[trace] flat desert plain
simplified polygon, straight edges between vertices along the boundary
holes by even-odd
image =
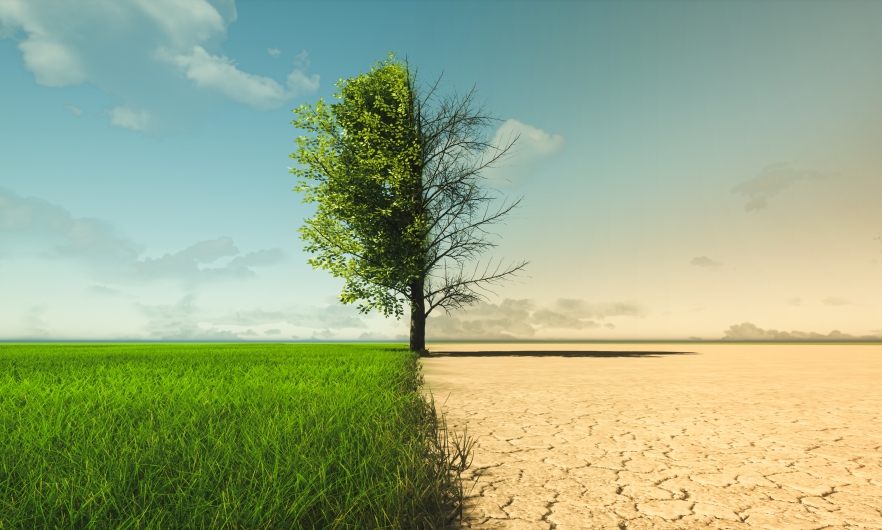
[[[474,486],[464,508],[463,527],[479,529],[684,529],[689,528],[758,529],[882,528],[882,345],[832,344],[559,344],[434,344],[428,345],[431,355],[422,359],[426,385],[453,428],[479,437],[471,468],[464,474],[466,491]]]

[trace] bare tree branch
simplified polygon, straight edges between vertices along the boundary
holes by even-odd
[[[482,172],[510,155],[518,136],[500,145],[494,145],[482,133],[493,122],[502,121],[486,112],[484,105],[475,106],[475,85],[463,96],[445,96],[433,112],[427,112],[441,80],[440,75],[425,95],[420,97],[414,74],[411,89],[416,103],[414,110],[422,152],[421,169],[423,185],[421,211],[426,213],[427,222],[422,235],[425,246],[424,279],[425,317],[436,307],[460,310],[485,298],[486,286],[501,283],[525,268],[528,262],[520,262],[500,271],[501,263],[491,272],[489,263],[479,275],[478,264],[470,276],[463,275],[466,263],[497,245],[488,239],[487,227],[500,221],[521,203],[522,197],[490,214],[488,203],[494,199],[481,188]],[[444,273],[438,279],[433,274],[440,268]],[[448,264],[456,263],[454,270]]]
[[[449,316],[451,308],[461,310],[464,306],[473,304],[482,299],[490,300],[485,294],[477,292],[476,288],[494,294],[490,289],[485,288],[482,284],[497,284],[524,268],[529,262],[523,261],[499,273],[499,265],[488,275],[490,263],[488,264],[480,277],[476,277],[479,265],[476,265],[475,271],[469,279],[464,279],[462,267],[456,276],[449,275],[446,265],[444,269],[444,281],[441,287],[433,290],[431,284],[427,290],[426,297],[429,307],[424,315],[428,316],[435,307],[442,307]],[[439,300],[434,298],[440,294]]]

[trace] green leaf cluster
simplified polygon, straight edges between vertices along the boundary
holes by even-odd
[[[366,301],[357,307],[364,313],[376,309],[386,316],[403,314],[403,305],[421,278],[425,277],[425,242],[428,223],[423,198],[422,167],[423,155],[409,69],[391,54],[385,61],[377,62],[369,73],[335,83],[338,90],[333,96],[339,102],[328,105],[322,98],[314,106],[305,104],[294,110],[297,117],[292,124],[310,134],[296,138],[297,151],[290,156],[299,164],[290,171],[299,178],[294,190],[304,194],[303,202],[318,204],[315,215],[305,220],[299,231],[308,251],[314,254],[308,264],[346,279],[340,298],[343,303]]]

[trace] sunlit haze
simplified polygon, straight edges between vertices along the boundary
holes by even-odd
[[[499,121],[488,138],[520,137],[512,157],[484,175],[509,200],[524,197],[512,218],[495,228],[497,246],[476,266],[529,260],[526,273],[488,293],[489,299],[462,312],[429,315],[427,340],[882,339],[882,2],[590,2],[586,1],[378,2],[238,2],[222,0],[114,0],[87,2],[0,0],[0,340],[405,340],[409,322],[339,304],[342,280],[310,267],[297,230],[316,206],[302,204],[289,169],[297,135],[292,109],[336,93],[335,82],[364,73],[391,51],[408,60],[423,85],[441,77],[441,94],[463,93],[472,88]]]

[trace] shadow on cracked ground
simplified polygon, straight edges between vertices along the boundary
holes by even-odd
[[[693,352],[659,351],[591,351],[569,350],[549,350],[545,351],[539,350],[512,350],[510,351],[433,351],[427,357],[439,357],[443,356],[454,357],[499,357],[503,356],[526,357],[584,357],[607,358],[642,358],[675,355],[699,355]]]

